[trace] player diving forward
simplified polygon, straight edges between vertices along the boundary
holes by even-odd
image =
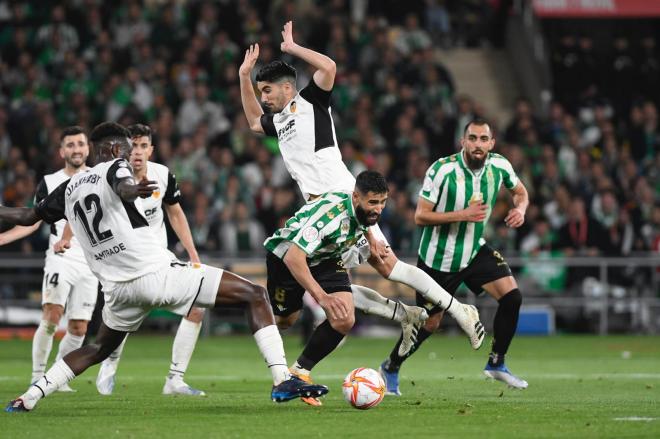
[[[150,127],[140,124],[128,126],[133,146],[130,158],[134,178],[138,181],[145,179],[157,182],[158,188],[151,196],[142,200],[144,214],[151,228],[155,229],[158,241],[162,247],[167,248],[167,235],[164,220],[164,212],[166,212],[173,229],[186,250],[192,263],[199,264],[200,260],[195,247],[186,217],[179,203],[180,194],[175,177],[166,166],[148,161],[153,152],[152,135]],[[188,315],[183,317],[176,334],[172,348],[172,360],[163,390],[163,394],[178,394],[198,396],[205,396],[205,392],[191,387],[183,379],[194,350],[200,331],[204,312],[203,308],[193,307]],[[116,371],[126,340],[102,363],[96,381],[97,390],[104,395],[112,394],[114,388]]]
[[[141,198],[149,197],[157,187],[154,181],[145,180],[135,183],[128,161],[131,145],[128,130],[115,123],[107,122],[96,127],[91,134],[91,140],[97,152],[97,165],[85,173],[79,173],[60,185],[34,208],[11,208],[0,206],[0,219],[10,223],[28,226],[42,220],[51,223],[67,218],[82,247],[91,270],[101,281],[106,300],[102,315],[103,321],[95,342],[73,351],[57,362],[23,394],[9,403],[5,410],[9,412],[29,411],[43,398],[84,372],[87,368],[104,360],[121,344],[127,333],[137,330],[152,308],[161,307],[185,316],[194,306],[201,307],[239,305],[245,308],[249,325],[273,378],[272,399],[279,402],[306,396],[321,396],[329,390],[324,386],[307,384],[289,373],[283,347],[265,289],[227,271],[202,264],[172,263],[171,254],[160,245],[142,212]]]
[[[296,86],[296,69],[282,61],[273,61],[262,68],[256,76],[257,86],[261,94],[261,101],[270,113],[265,114],[257,98],[252,84],[251,75],[259,55],[259,47],[256,43],[247,50],[239,71],[242,105],[250,127],[252,131],[278,137],[279,148],[287,168],[293,178],[297,182],[306,201],[311,202],[326,192],[352,192],[355,186],[355,179],[344,164],[338,147],[331,113],[330,102],[336,71],[336,66],[333,60],[326,56],[297,44],[293,39],[292,22],[287,22],[283,28],[281,50],[310,64],[316,69],[309,84],[298,93]],[[374,224],[364,235],[343,257],[345,268],[351,268],[367,260],[384,278],[409,285],[424,296],[427,301],[444,309],[453,316],[467,335],[473,348],[479,349],[485,334],[476,307],[464,305],[450,295],[427,274],[418,268],[398,260],[387,244],[378,226]],[[392,302],[370,289],[356,285],[351,285],[355,307],[369,313],[389,318],[398,312],[403,313],[398,304]],[[408,328],[400,347],[402,356],[408,352],[415,338],[414,328]],[[294,367],[302,376],[304,371],[297,363]],[[426,316],[418,313],[419,320],[424,320]],[[295,320],[296,314],[288,320]]]
[[[66,221],[62,220],[50,225],[49,246],[46,252],[42,293],[42,301],[43,317],[33,337],[32,354],[32,382],[42,377],[46,369],[53,342],[53,337],[58,325],[66,310],[68,320],[67,331],[59,345],[56,361],[72,351],[82,346],[96,302],[98,286],[98,280],[90,270],[85,260],[82,249],[77,241],[71,241],[71,249],[66,255],[56,254],[53,250],[53,245],[62,234]],[[63,182],[69,180],[73,175],[87,170],[86,161],[89,155],[88,137],[80,126],[71,126],[62,130],[59,152],[65,163],[64,168],[54,173],[46,175],[36,188],[35,204],[42,200]],[[0,234],[0,245],[5,245],[34,233],[41,225],[41,220],[29,226],[17,226],[6,232]],[[73,391],[67,386],[62,386],[59,391]]]

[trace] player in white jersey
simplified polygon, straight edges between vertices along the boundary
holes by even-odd
[[[138,181],[145,179],[157,182],[158,188],[151,196],[142,200],[144,214],[151,228],[155,229],[158,241],[162,247],[167,248],[167,235],[164,218],[165,212],[174,231],[186,250],[191,263],[199,265],[200,261],[185,214],[179,203],[180,193],[175,177],[166,166],[149,161],[154,149],[150,127],[142,124],[128,126],[133,146],[130,158],[134,178]],[[204,312],[203,308],[193,307],[189,314],[182,318],[173,343],[171,363],[162,394],[177,394],[197,396],[205,396],[205,392],[191,387],[183,380],[200,332]],[[97,390],[105,396],[113,393],[117,368],[126,340],[101,364],[96,383]]]
[[[52,347],[54,334],[65,312],[68,319],[67,330],[59,345],[56,360],[82,346],[96,302],[98,286],[98,281],[89,268],[85,260],[82,249],[77,241],[71,242],[71,250],[65,255],[53,253],[53,245],[61,236],[66,221],[62,220],[50,225],[49,247],[46,252],[42,293],[42,319],[33,337],[32,356],[32,383],[44,375]],[[69,180],[73,175],[87,170],[86,163],[89,153],[88,139],[83,129],[77,126],[64,128],[60,137],[59,153],[65,164],[64,168],[54,173],[46,175],[36,188],[35,204],[42,200],[63,182]],[[27,236],[39,229],[43,222],[39,221],[31,226],[17,226],[6,232],[0,234],[0,245],[4,245]],[[67,386],[60,391],[72,391]]]
[[[296,70],[283,61],[274,61],[263,67],[256,76],[257,86],[261,94],[261,101],[268,111],[265,115],[254,91],[251,75],[259,55],[259,44],[252,45],[246,52],[244,60],[239,70],[242,103],[245,114],[252,131],[278,137],[279,147],[288,170],[299,186],[307,202],[324,193],[334,191],[351,192],[355,185],[355,179],[344,164],[338,147],[331,113],[330,102],[336,71],[335,62],[326,56],[295,43],[293,37],[292,22],[287,22],[283,28],[281,50],[310,64],[316,69],[309,84],[298,92],[296,85]],[[479,349],[485,334],[476,309],[472,306],[462,304],[453,298],[428,275],[416,267],[399,261],[390,248],[377,225],[370,228],[366,238],[357,243],[344,257],[345,266],[350,268],[366,260],[385,278],[408,285],[424,295],[427,300],[447,310],[469,336],[472,348]],[[364,287],[352,285],[352,291],[356,308],[372,314],[390,318],[398,305],[389,301],[374,291]],[[414,341],[415,329],[407,331],[401,346],[402,354],[407,352]]]
[[[328,392],[328,387],[308,384],[289,374],[281,337],[277,328],[265,288],[252,283],[230,272],[206,265],[172,262],[172,254],[160,245],[142,212],[141,198],[149,198],[157,187],[154,181],[146,180],[135,183],[128,159],[131,147],[128,131],[119,124],[107,122],[95,127],[90,137],[97,154],[97,165],[85,173],[79,173],[60,185],[34,208],[11,208],[0,206],[0,221],[29,226],[41,220],[52,224],[66,217],[82,247],[91,270],[101,282],[106,299],[102,314],[103,321],[95,342],[75,350],[58,361],[23,394],[7,405],[6,412],[22,412],[32,410],[39,400],[73,379],[91,366],[104,360],[121,344],[127,333],[135,331],[153,308],[164,308],[185,316],[193,306],[204,307],[237,305],[245,308],[249,325],[273,378],[272,399],[280,402],[304,396],[320,396]]]

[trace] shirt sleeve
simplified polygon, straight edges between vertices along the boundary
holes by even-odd
[[[132,168],[128,162],[124,159],[118,159],[111,165],[107,172],[107,180],[112,189],[116,192],[117,184],[122,180],[128,178],[133,178]]]
[[[266,113],[261,116],[260,121],[265,134],[269,136],[277,137],[277,132],[273,120],[274,114],[270,113]]]
[[[44,198],[38,202],[38,203],[35,207],[35,211],[38,217],[47,223],[52,224],[60,220],[65,218],[65,198],[66,188],[69,182],[69,179],[61,184],[54,190]]]
[[[419,197],[424,199],[434,204],[438,202],[442,180],[439,175],[440,166],[435,162],[431,167],[429,167],[425,175],[422,186],[419,193]]]
[[[181,195],[175,175],[168,171],[168,177],[167,188],[163,200],[166,204],[171,205],[178,204],[180,201]]]
[[[502,157],[497,160],[497,166],[501,171],[504,186],[508,189],[512,189],[516,187],[519,181],[518,177],[509,161],[503,157]]]
[[[34,202],[35,206],[37,204],[45,198],[48,194],[47,186],[45,180],[46,179],[42,179],[38,185],[36,189],[34,198]]]
[[[301,90],[300,95],[306,100],[312,103],[312,104],[321,106],[325,108],[330,107],[330,102],[332,90],[328,91],[321,89],[314,81],[313,76],[312,78],[307,86]]]

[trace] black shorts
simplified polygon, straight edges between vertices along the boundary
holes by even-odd
[[[306,290],[298,283],[282,260],[268,251],[266,262],[267,266],[267,288],[274,315],[287,316],[303,308],[303,296]],[[324,261],[310,269],[312,275],[327,294],[344,291],[351,292],[351,285],[347,271],[344,267],[342,260],[338,258]]]
[[[419,258],[416,266],[428,274],[441,286],[450,294],[453,296],[460,285],[463,281],[471,291],[477,295],[483,292],[482,286],[488,283],[505,277],[512,276],[511,270],[508,264],[499,252],[485,244],[478,252],[468,266],[462,270],[457,272],[444,272],[433,269],[429,267]],[[443,310],[439,307],[435,307],[431,304],[417,291],[416,296],[417,305],[425,308],[431,314],[435,314]]]

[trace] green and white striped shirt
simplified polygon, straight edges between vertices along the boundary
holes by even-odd
[[[483,236],[485,224],[488,220],[502,184],[509,189],[513,189],[518,183],[518,179],[509,161],[499,154],[489,153],[483,168],[475,173],[465,164],[462,151],[450,156],[437,160],[427,171],[419,196],[434,204],[434,212],[452,212],[467,208],[471,202],[483,201],[489,208],[484,222],[458,222],[432,226],[423,226],[422,236],[418,255],[427,266],[439,271],[448,272],[460,271],[468,265],[485,242]]]
[[[282,259],[293,243],[298,245],[306,254],[310,266],[314,266],[327,259],[338,258],[361,238],[368,229],[359,223],[355,215],[351,194],[341,192],[325,193],[319,198],[306,204],[296,212],[294,216],[287,221],[284,227],[278,230],[264,242],[265,249]]]

